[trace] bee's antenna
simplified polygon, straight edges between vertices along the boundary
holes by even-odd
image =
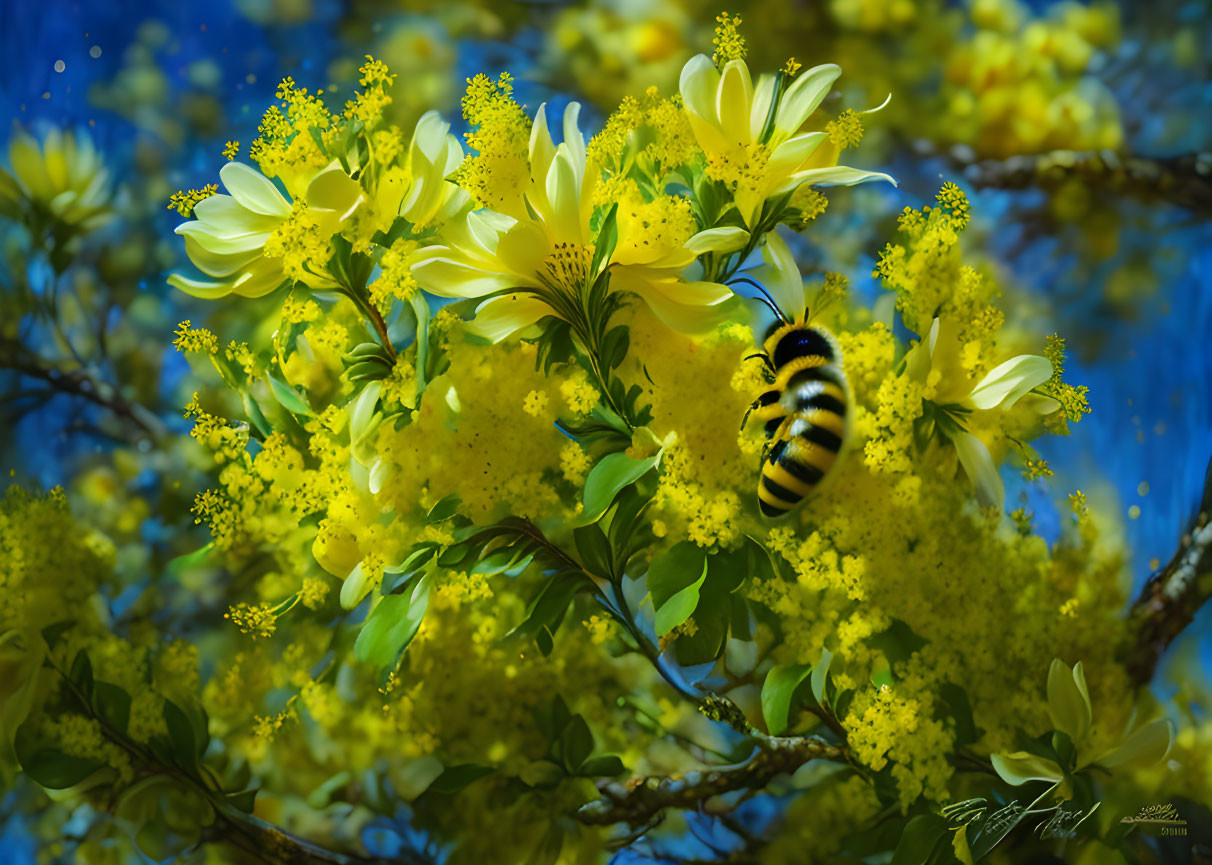
[[[773,300],[765,288],[756,281],[748,277],[742,276],[733,280],[727,284],[732,285],[738,283],[747,283],[757,289],[763,295],[759,299],[764,301],[771,309],[782,324],[791,324],[784,313]]]

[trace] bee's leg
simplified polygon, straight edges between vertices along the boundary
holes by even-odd
[[[760,359],[763,363],[765,375],[767,381],[773,381],[776,370],[768,354],[764,352],[759,352],[747,356],[743,358],[743,362],[755,358]]]
[[[749,406],[739,427],[743,430],[750,416],[755,410],[762,409],[775,405],[779,402],[779,392],[772,390],[768,390],[760,394]]]
[[[742,420],[740,427],[743,431],[747,423],[748,419],[754,410],[760,406],[761,397],[757,398],[748,407]]]

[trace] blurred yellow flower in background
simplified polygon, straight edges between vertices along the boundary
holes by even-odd
[[[38,141],[20,128],[15,128],[9,143],[9,158],[12,174],[0,168],[0,212],[15,219],[26,218],[35,224],[54,222],[73,232],[89,231],[102,225],[111,215],[108,174],[89,135],[50,129],[40,147]]]

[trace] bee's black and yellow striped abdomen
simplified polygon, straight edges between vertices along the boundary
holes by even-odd
[[[759,395],[751,409],[765,424],[765,434],[771,441],[763,456],[758,487],[760,512],[769,517],[782,516],[790,511],[822,481],[836,463],[845,438],[849,405],[849,396],[836,344],[828,334],[820,329],[800,323],[784,325],[773,330],[766,340],[764,357],[772,379],[770,387]]]

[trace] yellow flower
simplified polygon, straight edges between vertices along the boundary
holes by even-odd
[[[403,171],[388,171],[380,182],[377,195],[380,211],[390,218],[397,214],[402,215],[418,229],[435,222],[443,223],[463,208],[469,200],[469,194],[447,179],[458,169],[463,160],[463,150],[456,137],[449,133],[450,124],[444,121],[437,111],[428,111],[419,119],[410,143]]]
[[[186,250],[191,260],[204,274],[221,279],[216,283],[172,274],[168,279],[169,284],[191,295],[214,299],[235,293],[248,297],[259,297],[278,287],[285,278],[281,263],[263,256],[264,246],[271,234],[291,215],[291,204],[270,180],[245,164],[232,162],[221,168],[220,177],[229,194],[212,195],[194,205],[195,219],[178,227],[175,232],[186,237]]]
[[[331,289],[337,285],[324,271],[328,256],[323,254],[335,233],[366,202],[362,187],[335,162],[312,177],[307,186],[305,200],[292,204],[271,180],[244,163],[230,162],[220,170],[220,178],[230,195],[212,195],[198,202],[193,209],[195,219],[178,226],[175,232],[186,237],[186,253],[201,272],[219,281],[200,280],[172,273],[167,282],[190,295],[214,299],[234,293],[247,297],[260,297],[279,287],[289,276],[317,289]]]
[[[977,382],[973,382],[960,358],[961,347],[954,321],[935,318],[927,339],[914,347],[906,355],[906,368],[910,377],[933,389],[932,402],[944,409],[955,406],[961,412],[1007,410],[1053,376],[1053,367],[1048,358],[1034,355],[1019,355],[1000,364]],[[939,423],[939,430],[954,444],[960,463],[975,486],[979,500],[984,506],[1001,505],[1004,499],[1004,487],[987,446],[961,424]],[[1036,394],[1031,404],[1043,415],[1059,409],[1059,403],[1048,397]]]
[[[819,65],[799,75],[780,93],[785,76],[762,76],[755,87],[744,59],[732,59],[720,69],[705,55],[697,55],[684,66],[679,87],[694,136],[708,159],[708,175],[726,182],[734,191],[735,202],[746,225],[755,229],[767,199],[798,189],[803,184],[848,186],[879,179],[896,184],[889,175],[837,165],[837,147],[832,146],[824,158],[816,153],[829,134],[823,131],[796,133],[825,97],[842,70],[835,64]]]
[[[609,267],[612,290],[633,292],[643,298],[668,325],[699,330],[706,322],[701,309],[720,305],[732,295],[725,287],[710,283],[687,283],[680,279],[681,270],[694,259],[695,253],[681,246],[659,245],[645,252],[621,236],[612,253],[593,270],[596,236],[590,225],[597,172],[586,170],[586,146],[577,124],[580,105],[571,103],[564,116],[564,140],[557,148],[548,130],[544,106],[540,106],[532,127],[529,145],[530,182],[524,192],[527,213],[519,219],[487,209],[475,211],[445,229],[444,244],[421,250],[411,269],[420,287],[443,297],[486,298],[477,308],[473,330],[496,342],[550,314],[576,322],[591,284]]]
[[[40,149],[38,142],[24,131],[16,129],[9,144],[9,155],[12,175],[0,168],[0,212],[19,219],[26,210],[41,218],[49,218],[80,231],[92,230],[107,220],[110,216],[108,175],[88,135],[78,136],[53,129],[47,134]]]

